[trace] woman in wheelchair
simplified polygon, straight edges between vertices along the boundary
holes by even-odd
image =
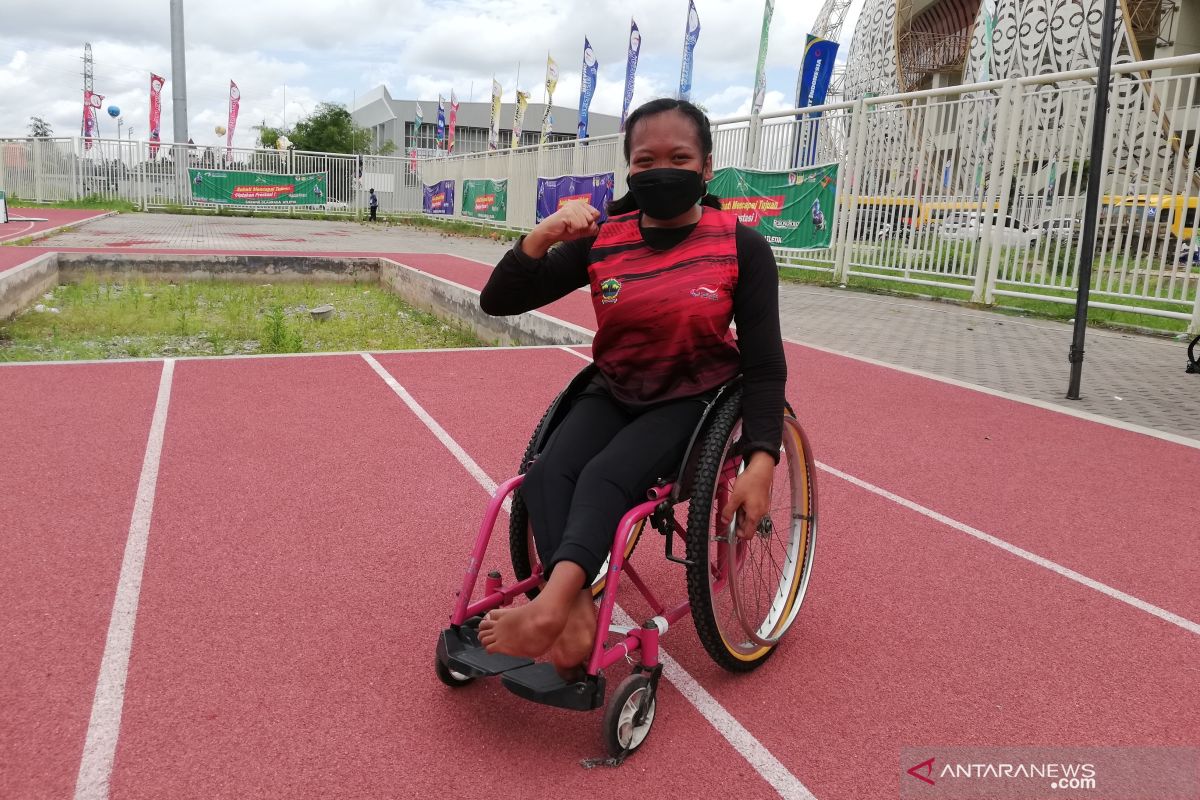
[[[596,636],[596,614],[590,585],[607,557],[621,515],[646,496],[647,489],[676,469],[705,406],[719,387],[742,375],[742,453],[747,462],[722,513],[724,525],[736,518],[738,537],[750,538],[770,506],[772,475],[780,454],[786,369],[778,317],[778,274],[773,254],[765,238],[720,209],[720,201],[705,191],[713,173],[712,134],[705,114],[687,101],[660,99],[641,106],[627,119],[624,152],[629,167],[628,194],[609,205],[607,221],[585,201],[571,200],[516,242],[498,263],[480,297],[481,309],[492,315],[515,315],[545,305],[589,284],[598,323],[592,351],[599,375],[580,393],[528,472],[521,488],[546,581],[531,603],[490,612],[479,625],[479,639],[489,652],[532,658],[547,655],[564,677],[587,662]]]

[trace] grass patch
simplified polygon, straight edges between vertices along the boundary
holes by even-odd
[[[415,308],[373,283],[260,285],[214,281],[179,283],[150,282],[135,274],[99,277],[87,273],[79,283],[60,285],[12,320],[0,323],[0,361],[62,360],[407,349],[480,346],[473,333]],[[308,310],[327,303],[336,309],[330,320],[314,320]]]
[[[15,197],[9,199],[7,204],[11,207],[33,207],[66,209],[107,210],[122,212],[132,212],[140,210],[137,204],[127,200],[103,197],[99,195],[90,195],[77,200],[73,200],[49,202],[41,202]]]

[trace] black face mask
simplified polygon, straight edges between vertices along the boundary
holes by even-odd
[[[629,175],[628,186],[643,213],[656,219],[669,220],[684,214],[702,198],[707,190],[701,173],[691,170],[675,168],[657,168]]]

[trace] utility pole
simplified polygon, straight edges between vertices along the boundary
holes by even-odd
[[[186,144],[189,139],[188,130],[185,52],[183,10],[183,0],[170,0],[171,41],[172,55],[172,85],[174,140],[175,144]],[[182,160],[186,163],[186,158]]]

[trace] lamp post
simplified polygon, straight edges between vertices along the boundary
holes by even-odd
[[[1106,0],[1101,35],[1098,71],[1096,82],[1092,134],[1085,211],[1080,240],[1082,244],[1077,279],[1077,292],[1073,335],[1068,358],[1071,365],[1067,399],[1079,400],[1093,260],[1096,248],[1096,232],[1100,184],[1104,176],[1104,147],[1111,74],[1111,67],[1116,18],[1116,0]]]

